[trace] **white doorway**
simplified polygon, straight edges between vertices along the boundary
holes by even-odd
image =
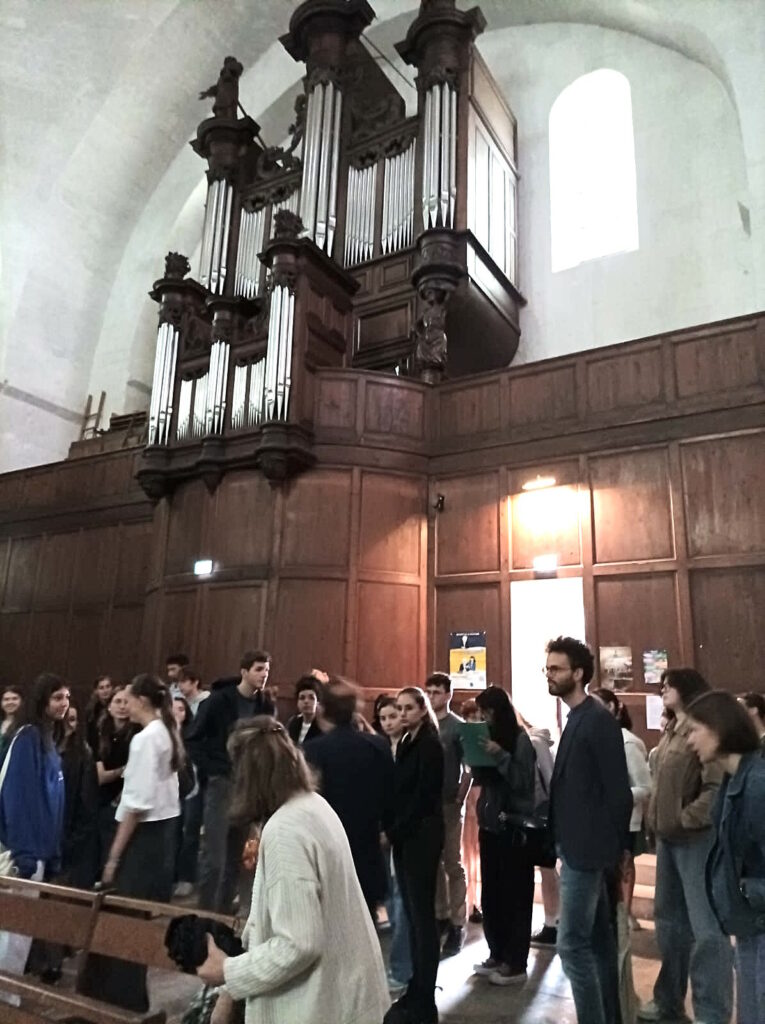
[[[585,629],[582,578],[578,577],[511,581],[511,659],[513,703],[528,722],[537,728],[548,728],[555,741],[559,737],[558,700],[549,696],[542,670],[545,663],[545,646],[550,639],[564,634],[584,641]]]

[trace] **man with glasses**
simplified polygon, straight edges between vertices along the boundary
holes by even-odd
[[[621,1017],[619,1005],[617,949],[606,887],[607,874],[616,872],[620,860],[629,843],[629,826],[633,802],[620,726],[606,708],[584,690],[593,677],[594,659],[589,647],[572,637],[560,637],[548,643],[545,672],[550,695],[560,698],[570,710],[560,743],[550,786],[550,820],[561,865],[560,884],[561,908],[556,947],[570,981],[578,1020],[583,1024],[619,1024]]]

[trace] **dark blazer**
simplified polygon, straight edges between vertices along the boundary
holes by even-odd
[[[629,825],[633,802],[629,781],[622,732],[616,720],[607,709],[590,696],[571,711],[561,738],[550,785],[550,817],[556,842],[560,847],[565,860],[573,869],[590,870],[615,866],[629,843]]]
[[[403,737],[397,748],[394,776],[394,799],[389,826],[386,830],[392,844],[396,846],[416,835],[419,825],[423,820],[432,818],[443,819],[442,795],[444,757],[438,731],[427,721],[422,726],[413,740],[407,741]]]
[[[302,716],[297,714],[288,720],[287,727],[288,734],[295,744],[299,743],[299,739],[302,726]],[[304,744],[315,738],[320,737],[322,733],[317,724],[314,718],[303,741]]]
[[[384,860],[380,844],[380,833],[388,816],[388,804],[391,797],[394,766],[388,742],[378,736],[357,731],[352,725],[335,727],[303,745],[303,751],[308,761],[319,772],[319,791],[336,812],[346,831],[358,878],[367,903],[372,904],[384,898],[387,887]]]

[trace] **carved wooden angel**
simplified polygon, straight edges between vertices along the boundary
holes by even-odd
[[[214,116],[224,119],[235,120],[237,116],[238,100],[238,83],[244,67],[235,57],[227,56],[224,61],[217,83],[199,94],[199,99],[214,98],[213,111]]]

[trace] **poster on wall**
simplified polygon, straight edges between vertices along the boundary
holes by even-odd
[[[648,730],[656,731],[660,731],[662,727],[661,720],[663,709],[663,701],[660,696],[651,694],[645,696],[646,704],[646,726]]]
[[[599,650],[600,672],[600,686],[617,691],[631,690],[633,686],[632,655],[632,648],[627,646],[601,646]]]
[[[658,686],[661,681],[661,675],[668,667],[668,652],[663,649],[653,649],[644,651],[642,656],[643,664],[644,680],[645,684]]]
[[[460,689],[485,689],[487,685],[486,670],[486,632],[449,633],[449,671],[453,686]]]

